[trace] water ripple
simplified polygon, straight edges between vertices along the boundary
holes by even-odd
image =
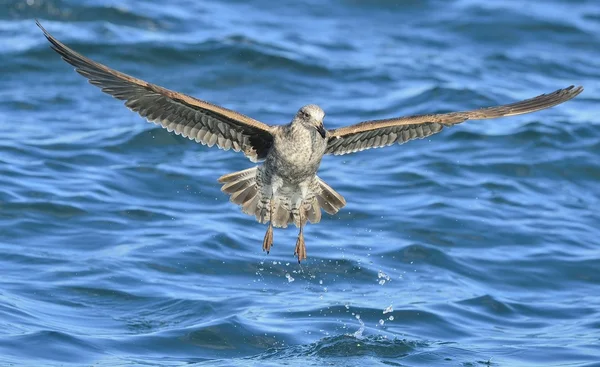
[[[532,3],[465,1],[374,1],[228,2],[179,0],[175,3],[41,0],[10,0],[0,14],[0,38],[3,87],[0,98],[0,365],[197,366],[531,366],[548,365],[592,366],[597,363],[600,320],[598,230],[600,129],[597,121],[600,19],[594,1]],[[220,191],[218,176],[253,166],[239,154],[206,148],[147,123],[89,85],[52,53],[33,21],[34,17],[73,48],[118,70],[226,106],[268,123],[285,124],[302,104],[318,103],[327,111],[326,124],[329,129],[364,120],[477,108],[526,98],[573,84],[583,84],[587,90],[572,102],[539,113],[498,120],[468,122],[406,145],[324,159],[319,175],[347,199],[347,207],[305,231],[309,260],[298,265],[293,253],[297,228],[276,230],[274,247],[269,255],[260,250],[265,227],[239,211]]]

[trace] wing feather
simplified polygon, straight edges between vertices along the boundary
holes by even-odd
[[[112,69],[85,57],[66,46],[51,35],[36,21],[53,48],[65,61],[74,66],[76,71],[88,79],[90,83],[98,87],[104,92],[118,99],[125,101],[125,106],[148,120],[178,134],[205,145],[218,147],[226,150],[243,151],[245,155],[253,161],[264,159],[273,142],[272,128],[268,125],[236,112],[144,81]]]
[[[391,145],[395,143],[401,144],[414,139],[424,138],[439,132],[445,127],[449,127],[470,120],[489,119],[535,112],[544,109],[563,103],[575,97],[583,91],[583,87],[572,86],[547,94],[543,94],[533,98],[509,104],[468,111],[423,115],[409,116],[382,120],[366,121],[353,125],[329,131],[328,146],[325,154],[341,155],[373,148],[377,148]]]

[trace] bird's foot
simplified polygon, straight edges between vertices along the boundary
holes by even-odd
[[[263,244],[263,251],[266,251],[268,255],[269,254],[271,247],[273,243],[273,228],[272,224],[269,224],[267,231],[264,237]]]
[[[306,248],[303,233],[301,232],[298,236],[298,238],[296,244],[294,255],[298,257],[298,263],[299,263],[307,258],[306,253]]]

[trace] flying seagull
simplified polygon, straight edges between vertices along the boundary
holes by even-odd
[[[583,88],[571,86],[557,91],[514,103],[468,111],[410,116],[361,122],[351,126],[328,130],[323,126],[324,112],[319,106],[312,104],[301,107],[288,125],[269,125],[228,109],[162,87],[125,74],[93,61],[74,51],[53,37],[36,21],[54,50],[79,73],[104,92],[124,101],[125,106],[147,120],[204,145],[215,146],[225,150],[240,151],[253,162],[263,161],[261,165],[219,177],[223,192],[229,194],[232,202],[241,206],[243,212],[256,218],[259,223],[269,224],[263,241],[263,251],[269,252],[273,241],[273,227],[285,227],[292,222],[299,230],[294,254],[300,261],[307,258],[303,231],[306,221],[317,224],[321,219],[321,209],[332,216],[347,204],[344,198],[316,175],[324,154],[342,155],[373,148],[379,148],[427,137],[451,126],[470,120],[490,119],[534,112],[560,104],[573,98],[582,92]]]

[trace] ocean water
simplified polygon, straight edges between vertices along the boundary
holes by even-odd
[[[304,0],[298,1],[0,0],[0,366],[600,366],[600,71],[600,3],[596,0],[501,1],[467,0]],[[55,54],[33,22],[36,17],[53,35],[83,54],[134,76],[228,107],[270,124],[284,124],[304,104],[317,103],[326,111],[325,127],[334,128],[368,119],[469,109],[515,101],[575,84],[587,89],[571,102],[538,113],[496,120],[466,122],[426,139],[345,156],[324,158],[319,175],[348,199],[346,208],[305,229],[308,259],[299,266],[293,255],[297,229],[275,230],[275,244],[269,256],[260,250],[265,229],[227,200],[216,180],[220,175],[253,166],[242,154],[205,147],[151,125],[90,85]]]

